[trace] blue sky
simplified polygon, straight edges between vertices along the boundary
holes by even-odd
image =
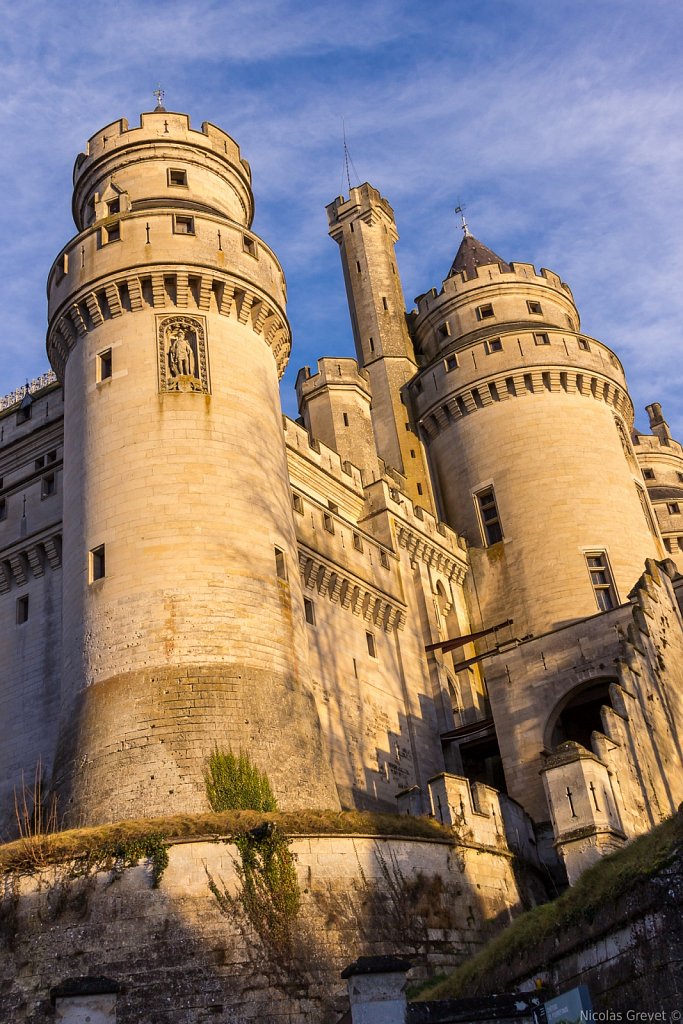
[[[647,429],[643,405],[659,399],[676,436],[683,440],[680,343],[683,320],[683,61],[683,5],[677,0],[505,0],[422,0],[352,0],[336,3],[294,0],[172,0],[150,3],[121,0],[106,8],[76,4],[2,0],[0,86],[2,140],[0,224],[0,395],[45,370],[45,280],[53,258],[74,231],[69,212],[72,162],[93,131],[123,115],[135,124],[141,111],[153,108],[153,86],[161,81],[167,108],[189,112],[195,128],[208,119],[233,134],[252,166],[256,208],[255,230],[275,248],[287,274],[294,349],[283,387],[284,410],[295,415],[292,385],[297,368],[327,354],[353,354],[337,245],[328,238],[324,206],[343,190],[342,117],[357,174],[380,189],[394,207],[401,239],[397,251],[408,309],[414,296],[442,282],[460,239],[453,206],[465,203],[471,231],[505,258],[553,268],[572,286],[585,331],[612,346],[625,363],[640,429]]]

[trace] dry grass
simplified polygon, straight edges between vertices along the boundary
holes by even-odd
[[[430,819],[401,815],[332,811],[262,812],[242,810],[125,821],[93,827],[57,832],[49,835],[26,837],[0,847],[0,873],[31,874],[44,865],[68,859],[94,862],[101,858],[103,852],[117,846],[126,846],[151,835],[161,835],[170,844],[178,840],[205,838],[226,839],[249,830],[266,821],[274,822],[286,835],[293,836],[309,834],[332,835],[352,834],[383,835],[396,835],[412,838],[454,840],[454,833]],[[40,864],[36,863],[35,846],[37,837],[40,843]]]
[[[418,998],[422,1000],[457,998],[464,996],[485,995],[496,989],[496,969],[519,965],[520,971],[540,969],[541,945],[550,939],[553,946],[561,940],[569,928],[579,925],[586,927],[604,910],[672,863],[679,854],[683,842],[683,812],[679,812],[649,833],[638,838],[616,853],[604,859],[585,872],[574,886],[556,900],[523,914],[475,956],[445,979],[422,989]]]

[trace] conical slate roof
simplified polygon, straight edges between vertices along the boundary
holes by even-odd
[[[502,272],[511,272],[509,264],[476,238],[469,234],[465,234],[462,240],[450,270],[448,276],[464,271],[468,279],[474,277],[478,267],[494,264],[498,264]]]

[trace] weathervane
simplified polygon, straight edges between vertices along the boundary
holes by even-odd
[[[157,100],[157,105],[156,110],[164,110],[162,102],[165,95],[164,91],[158,83],[156,88],[153,93]]]
[[[461,227],[465,237],[467,237],[471,234],[468,227],[464,214],[465,207],[462,205],[458,205],[453,212],[460,215],[461,219]]]

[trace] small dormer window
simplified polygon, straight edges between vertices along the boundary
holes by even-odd
[[[168,186],[187,187],[187,173],[185,169],[172,168],[168,168],[167,174]]]
[[[121,211],[121,206],[120,199],[118,197],[108,202],[107,203],[107,208],[108,216],[113,216],[118,215]]]

